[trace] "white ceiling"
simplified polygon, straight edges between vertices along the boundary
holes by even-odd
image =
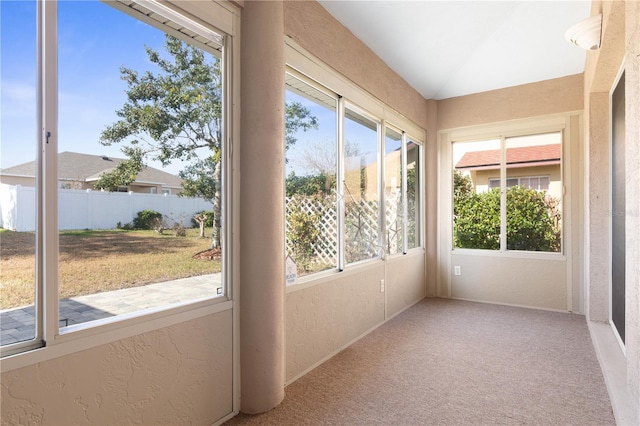
[[[572,25],[590,16],[591,1],[377,1],[365,0],[351,1],[319,0],[321,5],[427,99],[442,99],[581,73],[584,69],[586,52],[564,40],[565,31]]]

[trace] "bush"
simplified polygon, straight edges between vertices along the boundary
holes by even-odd
[[[150,230],[157,229],[159,224],[162,224],[163,219],[162,214],[156,211],[150,210],[144,210],[137,213],[137,217],[133,221],[133,227],[136,229]]]
[[[289,247],[289,254],[298,267],[298,273],[303,274],[311,270],[316,260],[315,247],[318,241],[320,234],[320,226],[321,214],[317,212],[308,212],[303,208],[310,198],[315,201],[322,200],[321,196],[308,197],[300,196],[294,196],[289,199],[288,204],[289,213],[287,218],[286,229],[286,235]]]
[[[515,185],[507,190],[507,250],[518,250],[556,252],[560,251],[560,214],[557,210],[557,200],[541,192]],[[496,188],[487,192],[475,194],[464,191],[456,197],[454,192],[454,246],[458,248],[465,248],[499,250],[500,246],[500,190]],[[467,188],[463,183],[462,188]]]

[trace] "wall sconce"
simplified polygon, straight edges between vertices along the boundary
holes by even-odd
[[[600,46],[601,39],[602,13],[583,20],[577,23],[568,29],[565,34],[565,39],[569,42],[587,50],[597,50]]]

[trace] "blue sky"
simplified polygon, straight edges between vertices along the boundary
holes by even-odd
[[[126,84],[120,79],[119,67],[124,66],[140,70],[152,69],[144,50],[144,44],[161,50],[165,38],[162,32],[98,1],[60,1],[58,19],[59,57],[59,150],[123,157],[119,146],[105,147],[98,143],[100,132],[118,118],[114,112],[124,104]],[[1,0],[0,5],[0,38],[1,48],[0,83],[2,88],[0,98],[1,115],[0,154],[2,168],[33,160],[35,156],[36,117],[35,113],[36,49],[35,1],[13,1]],[[178,164],[164,170],[175,173],[181,168]]]
[[[126,85],[120,78],[120,67],[125,66],[140,71],[153,70],[154,65],[148,61],[144,46],[148,45],[163,52],[164,33],[97,0],[87,1],[60,1],[58,6],[59,128],[59,152],[68,151],[124,158],[119,145],[107,147],[99,143],[100,132],[108,125],[117,120],[116,112],[126,101]],[[36,0],[0,0],[0,167],[4,168],[34,160],[36,151]],[[300,176],[310,172],[296,159],[309,146],[315,144],[335,144],[336,133],[335,112],[288,92],[287,97],[301,102],[317,116],[320,124],[319,129],[297,134],[298,143],[287,152],[289,160],[287,173],[294,169]],[[356,125],[349,133],[350,142],[359,145],[359,139],[371,138],[366,132],[358,132]],[[174,163],[163,170],[176,174],[182,168],[182,164]],[[370,163],[376,160],[376,153],[361,151]],[[159,163],[148,163],[152,166],[162,168]]]

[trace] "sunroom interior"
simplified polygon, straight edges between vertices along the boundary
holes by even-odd
[[[312,1],[227,1],[106,1],[152,25],[165,25],[204,49],[211,48],[224,62],[224,231],[223,294],[64,329],[58,327],[57,301],[50,302],[46,283],[57,281],[47,249],[47,230],[55,226],[57,204],[48,205],[50,191],[56,191],[52,156],[43,147],[41,211],[43,293],[37,344],[10,346],[2,359],[2,424],[20,424],[39,419],[42,424],[115,423],[221,424],[239,414],[267,412],[283,400],[285,387],[425,298],[454,299],[568,313],[585,318],[618,424],[640,424],[640,1],[592,1],[581,19],[602,14],[600,47],[586,52],[583,69],[576,73],[461,94],[426,97],[340,21],[329,3]],[[345,189],[332,188],[336,235],[330,260],[314,270],[293,254],[285,219],[285,187],[289,173],[303,173],[287,160],[295,148],[285,148],[285,101],[301,98],[335,120],[334,182],[345,182]],[[475,151],[495,150],[498,161],[468,166],[486,172],[487,189],[492,178],[503,201],[497,246],[485,251],[455,238],[454,174],[461,171],[459,147],[480,143]],[[509,245],[507,191],[498,190],[512,179],[540,184],[542,175],[557,190],[562,228],[551,248],[525,252]],[[521,142],[530,135],[555,135],[560,152],[536,170],[528,160],[516,167],[509,161],[509,148],[546,145],[550,142]],[[371,243],[360,250],[348,240],[350,201],[376,207],[371,227],[377,232]],[[373,157],[358,164],[356,175],[349,175],[349,125],[373,132]],[[389,219],[389,199],[398,197],[394,219]],[[52,90],[45,73],[42,91]],[[365,2],[353,3],[353,7],[367,7]]]

